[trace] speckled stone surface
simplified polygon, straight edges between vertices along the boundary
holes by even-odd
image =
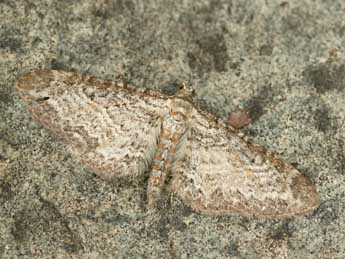
[[[345,54],[345,2],[296,0],[290,1],[148,1],[126,0],[43,1],[3,0],[0,6],[0,258],[345,258]],[[231,111],[244,110],[249,112],[252,122],[244,131],[259,143],[276,152],[311,178],[318,188],[321,198],[321,206],[311,216],[287,220],[260,220],[241,217],[208,217],[193,212],[175,197],[168,197],[165,207],[155,213],[146,212],[144,197],[147,179],[125,179],[112,183],[104,182],[86,169],[69,155],[65,146],[34,122],[14,91],[14,83],[18,75],[35,68],[49,68],[75,71],[109,79],[120,77],[137,86],[171,92],[176,82],[185,81],[195,88],[197,95],[196,101],[205,109],[225,118]]]

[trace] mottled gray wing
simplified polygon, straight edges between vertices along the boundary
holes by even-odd
[[[111,81],[99,79],[68,72],[49,70],[36,70],[28,73],[18,78],[16,86],[18,93],[27,104],[34,118],[66,143],[72,153],[97,174],[104,178],[110,179],[115,176],[135,175],[145,171],[153,159],[160,131],[160,116],[168,111],[166,97],[158,93],[150,91],[143,91]]]
[[[174,176],[172,183],[172,190],[187,204],[191,206],[194,210],[213,215],[220,215],[235,214],[268,218],[282,218],[300,214],[304,214],[315,209],[319,204],[319,197],[315,188],[308,179],[292,166],[284,162],[271,153],[267,152],[264,148],[247,141],[238,134],[221,122],[217,122],[210,115],[197,112],[191,120],[191,129],[185,149],[184,158],[177,162],[173,168]]]

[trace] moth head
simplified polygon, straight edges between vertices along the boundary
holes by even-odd
[[[179,87],[175,96],[175,98],[179,98],[184,99],[190,102],[192,102],[193,96],[194,98],[195,92],[193,88],[186,86],[185,82],[184,84],[183,82]]]
[[[192,100],[194,95],[194,91],[192,88],[188,87],[184,84],[182,84],[179,88],[176,94],[171,100],[171,110],[176,114],[182,115],[184,117],[190,117],[192,114],[194,110],[194,105],[193,107]]]

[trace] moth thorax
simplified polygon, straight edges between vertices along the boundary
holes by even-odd
[[[176,120],[184,120],[190,118],[193,111],[193,105],[189,102],[186,100],[179,98],[175,98],[171,100],[170,106],[171,112],[173,116]]]

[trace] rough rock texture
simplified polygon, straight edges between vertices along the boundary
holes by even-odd
[[[340,1],[216,1],[146,1],[126,0],[42,1],[0,1],[0,254],[1,258],[345,258],[345,216],[344,204],[345,184],[345,49],[345,23],[343,18],[345,4]],[[147,179],[130,178],[109,184],[85,169],[70,156],[65,146],[51,136],[48,131],[33,122],[28,112],[14,91],[14,83],[18,75],[35,68],[60,69],[90,74],[109,79],[120,77],[139,87],[157,89],[167,93],[174,92],[176,82],[185,81],[195,88],[199,105],[223,118],[232,111],[241,109],[249,112],[252,124],[244,131],[259,143],[280,154],[315,182],[321,197],[321,206],[313,215],[289,220],[261,220],[238,217],[209,217],[194,213],[175,197],[167,197],[167,202],[158,213],[147,212],[143,198]]]

